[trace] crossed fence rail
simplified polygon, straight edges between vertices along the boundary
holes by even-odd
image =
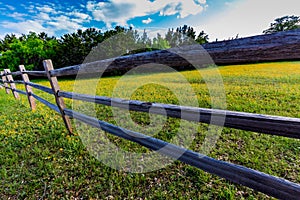
[[[140,101],[119,99],[100,96],[93,96],[65,91],[61,91],[57,77],[67,75],[76,75],[79,70],[85,73],[96,73],[102,70],[102,67],[105,67],[112,61],[108,59],[91,63],[59,69],[54,69],[51,60],[46,60],[42,62],[46,71],[27,71],[23,65],[19,66],[20,71],[10,72],[9,68],[1,72],[1,86],[5,88],[7,93],[11,91],[16,99],[19,99],[19,94],[27,96],[30,106],[32,110],[36,109],[35,99],[61,115],[67,129],[72,134],[72,129],[70,118],[76,119],[89,125],[103,130],[109,133],[127,140],[135,142],[154,151],[159,150],[168,145],[164,150],[159,152],[165,155],[176,159],[231,181],[248,187],[274,197],[282,199],[300,199],[300,185],[281,178],[270,175],[242,166],[218,160],[201,154],[166,142],[152,137],[146,136],[141,133],[131,131],[80,113],[66,107],[64,100],[66,98],[121,108],[129,109],[129,110],[165,115],[169,117],[180,118],[185,120],[217,125],[243,130],[298,139],[300,139],[300,118],[295,118],[283,117],[231,111],[211,109],[145,102]],[[52,88],[49,88],[29,81],[28,75],[35,76],[47,77]],[[56,104],[53,104],[39,96],[33,93],[32,88],[40,90],[54,96]],[[14,82],[13,75],[21,75],[23,80]],[[212,116],[222,119],[225,118],[225,122],[221,123],[217,120],[210,121]],[[16,89],[16,84],[24,84],[25,91]],[[116,62],[117,64],[112,66],[111,69],[121,68],[120,63]],[[184,152],[178,159],[175,152]],[[160,108],[164,108],[166,112],[162,113]],[[131,68],[135,67],[137,65],[132,65]],[[126,57],[122,58],[126,61]]]

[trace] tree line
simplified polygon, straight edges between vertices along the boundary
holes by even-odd
[[[150,38],[145,30],[142,34],[132,28],[127,28],[116,26],[114,29],[103,32],[94,28],[89,28],[85,30],[77,30],[76,32],[65,34],[59,38],[51,36],[44,32],[39,33],[31,32],[28,34],[23,34],[19,37],[13,34],[6,35],[0,42],[0,69],[8,68],[15,72],[20,64],[25,65],[27,70],[43,70],[42,61],[46,59],[52,59],[55,68],[60,68],[83,63],[88,54],[100,43],[101,43],[107,39],[117,35],[124,35],[126,44],[120,45],[118,47],[120,52],[127,52],[123,49],[127,46],[134,46],[136,50],[126,53],[136,53],[146,51],[151,51],[157,49],[165,49],[186,44],[196,43],[203,44],[208,42],[208,35],[202,30],[197,37],[195,30],[189,26],[185,25],[174,29],[169,29],[164,36],[158,33],[155,38]],[[105,54],[110,55],[109,47],[105,47]],[[110,50],[114,52],[115,48]],[[111,48],[114,48],[113,44]]]
[[[121,44],[110,44],[106,43],[105,49],[103,50],[97,48],[98,52],[95,58],[99,59],[99,55],[106,54],[104,58],[113,57],[117,54],[119,55],[130,54],[159,49],[165,49],[178,46],[197,43],[202,44],[207,43],[209,39],[208,35],[202,30],[197,36],[193,27],[186,25],[174,29],[170,29],[163,35],[157,33],[156,37],[150,38],[145,30],[142,34],[132,28],[125,28],[117,25],[114,29],[108,30],[102,33],[99,29],[89,28],[85,30],[77,30],[76,32],[65,34],[58,38],[51,36],[44,32],[39,33],[31,32],[28,34],[24,34],[19,37],[13,34],[6,35],[0,42],[0,69],[8,68],[15,72],[18,68],[18,65],[23,64],[29,70],[43,70],[42,61],[46,59],[52,59],[55,68],[60,68],[79,64],[83,63],[87,56],[94,49],[100,44],[110,38],[116,36],[124,37],[118,41]],[[263,31],[264,34],[268,34],[283,31],[291,30],[300,28],[300,16],[286,16],[275,19],[273,23],[271,23],[269,28]],[[129,46],[135,49],[128,52],[125,48]],[[238,39],[238,34],[236,37],[231,39]]]

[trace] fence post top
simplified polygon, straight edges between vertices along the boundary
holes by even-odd
[[[24,65],[19,65],[19,68],[21,72],[25,71],[26,70]]]
[[[47,60],[43,60],[43,63],[52,63],[52,60],[50,59],[45,59]]]
[[[52,60],[50,59],[46,59],[48,60],[44,60],[43,63],[45,71],[47,72],[47,76],[51,77],[50,76],[49,71],[53,70],[54,68],[52,62]]]

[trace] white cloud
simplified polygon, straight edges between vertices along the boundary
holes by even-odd
[[[142,23],[147,24],[151,23],[153,20],[150,18],[149,18],[145,20],[142,20]]]
[[[78,29],[82,29],[84,27],[79,23],[75,21],[71,21],[73,20],[68,17],[63,15],[61,15],[61,16],[53,18],[52,21],[47,23],[49,25],[53,27],[56,31],[60,30],[64,30],[70,32],[72,32]]]
[[[37,19],[44,20],[46,21],[51,19],[49,15],[49,14],[41,12],[41,14],[40,12],[37,16]]]
[[[16,8],[10,5],[5,5],[9,10],[14,11],[15,9]]]
[[[23,7],[30,13],[35,13],[35,9],[34,11],[35,7],[36,6],[31,5],[28,7]]]
[[[78,19],[82,20],[82,22],[85,22],[91,20],[91,17],[87,14],[76,11],[72,11],[74,12],[67,13],[67,15]]]
[[[202,12],[205,6],[206,1],[204,0],[154,0],[156,1],[142,0],[137,1],[135,0],[111,0],[108,2],[100,2],[88,1],[86,7],[87,10],[92,13],[94,20],[99,21],[103,21],[109,27],[113,22],[119,25],[126,26],[128,21],[136,17],[141,17],[146,16],[157,13],[160,13],[161,16],[165,16],[176,15],[180,18],[184,18],[190,15],[194,15],[198,14]]]
[[[45,5],[41,7],[36,7],[37,10],[41,12],[55,14],[57,13],[53,7],[52,9],[49,5]]]
[[[179,11],[181,4],[177,4],[172,2],[173,3],[171,3],[167,5],[162,9],[160,11],[160,16],[166,16],[175,15]]]
[[[24,20],[24,17],[28,15],[21,13],[15,12],[7,15],[7,16],[11,17],[17,20]]]
[[[29,21],[15,22],[5,22],[1,23],[2,27],[13,30],[17,33],[27,33],[31,31],[34,32],[46,32],[50,34],[54,34],[53,33],[52,31],[45,28],[40,22],[32,20],[27,20]]]
[[[71,12],[65,13],[65,15],[69,17],[69,21],[75,22],[79,24],[86,23],[84,22],[89,22],[92,18],[87,14],[77,11],[73,11]]]
[[[40,32],[45,32],[51,35],[55,35],[56,32],[72,32],[78,29],[85,29],[85,27],[81,24],[88,21],[92,18],[88,15],[83,13],[73,11],[69,13],[64,14],[60,11],[54,12],[55,14],[47,12],[54,9],[48,6],[38,8],[39,12],[29,20],[19,19],[19,22],[10,22],[8,21],[0,22],[0,26],[13,32],[17,34],[27,33],[31,31],[39,33]],[[14,13],[10,15],[16,19],[24,16],[18,13]]]
[[[153,28],[153,29],[146,30],[148,37],[152,39],[155,37],[157,37],[157,34],[159,34],[163,36],[164,36],[168,29],[164,28],[159,28],[161,29],[157,28]],[[143,31],[140,31],[140,33],[143,33]]]
[[[206,4],[206,0],[195,0],[195,2],[197,2],[199,4]]]
[[[198,31],[203,30],[209,34],[210,39],[215,40],[216,37],[220,40],[226,39],[234,37],[238,34],[241,37],[256,35],[260,34],[269,27],[271,22],[273,22],[276,18],[288,15],[295,15],[300,16],[299,0],[285,0],[284,2],[280,1],[268,0],[246,0],[237,3],[228,5],[228,10],[225,11],[216,15],[204,23],[200,24],[197,29]]]
[[[20,13],[15,12],[7,16],[13,17],[17,22],[4,21],[0,22],[0,27],[1,27],[17,34],[28,33],[29,31],[40,32],[46,32],[51,35],[55,35],[56,33],[69,32],[73,32],[79,29],[87,29],[83,25],[83,23],[91,21],[91,17],[87,14],[83,13],[79,10],[73,7],[69,7],[69,11],[64,10],[61,5],[57,4],[53,4],[41,5],[37,3],[28,5],[26,9],[30,12],[31,18],[25,18],[25,15]]]

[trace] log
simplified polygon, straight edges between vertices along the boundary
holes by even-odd
[[[266,62],[288,60],[300,60],[300,29],[295,29],[297,30],[278,32],[278,33],[255,36],[232,40],[210,43],[204,44],[202,48],[206,49],[217,65],[232,64],[252,63],[261,62]]]
[[[87,63],[86,63],[50,71],[50,76],[60,76],[75,75],[79,72],[85,74],[90,74],[107,72],[111,72],[115,70],[123,71],[127,71],[141,65],[146,64],[153,63],[166,65],[175,68],[189,68],[196,63],[200,67],[205,67],[212,64],[222,65],[227,64],[235,64],[261,62],[288,60],[300,60],[300,29],[297,30],[287,31],[271,34],[255,36],[233,40],[218,42],[204,44],[203,48],[198,45],[190,45],[177,48],[173,48],[166,50],[161,50],[130,55]],[[179,55],[186,55],[183,57]]]

